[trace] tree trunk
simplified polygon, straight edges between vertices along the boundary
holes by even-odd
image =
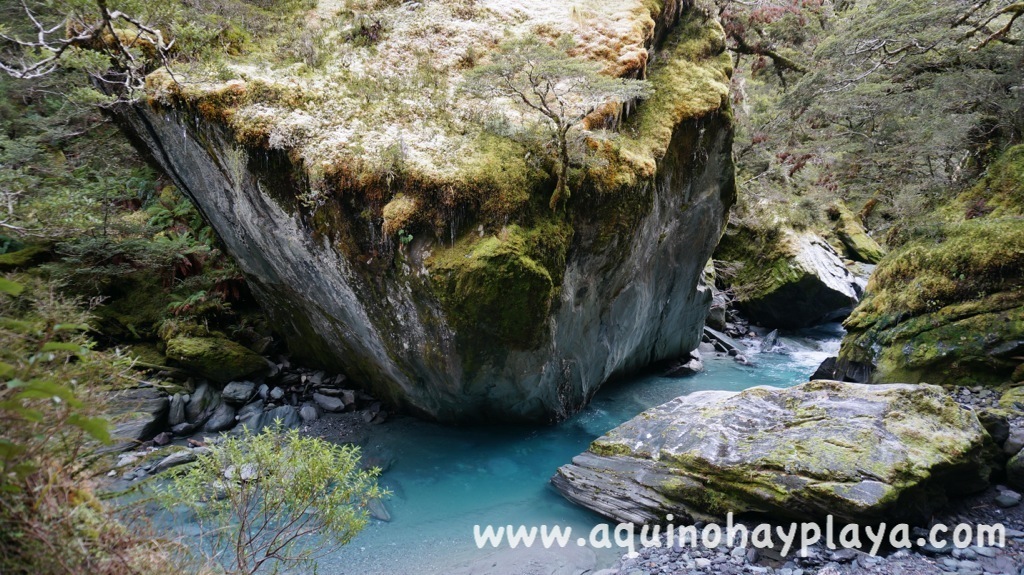
[[[570,195],[568,188],[567,182],[569,162],[567,134],[560,130],[559,133],[559,162],[556,188],[550,199],[549,206],[553,211],[557,210],[559,203],[567,201]]]

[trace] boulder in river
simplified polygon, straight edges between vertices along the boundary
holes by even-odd
[[[873,385],[815,381],[787,389],[760,387],[741,392],[707,391],[680,397],[645,412],[594,441],[588,450],[558,470],[551,482],[567,498],[617,521],[648,523],[664,520],[668,513],[680,518],[755,512],[778,518],[819,521],[831,513],[841,522],[867,522],[881,520],[922,521],[946,501],[947,496],[981,490],[988,484],[990,439],[973,411],[960,407],[938,386],[901,384]]]
[[[754,230],[743,226],[726,232],[715,256],[734,271],[731,282],[735,295],[734,301],[752,321],[771,328],[800,328],[837,319],[849,314],[859,299],[859,290],[855,277],[845,266],[834,249],[819,236],[808,232],[797,232],[788,229]]]

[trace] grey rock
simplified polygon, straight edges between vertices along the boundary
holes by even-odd
[[[186,403],[185,395],[176,392],[171,398],[169,404],[168,421],[168,425],[173,427],[186,421],[185,409]]]
[[[182,449],[171,454],[159,461],[151,471],[152,474],[159,474],[171,468],[196,461],[199,455],[205,453],[209,453],[209,448],[202,447],[191,449]]]
[[[270,389],[268,385],[264,383],[260,385],[257,392],[260,398],[264,400],[268,400],[269,396]]]
[[[593,442],[590,449],[559,469],[551,482],[567,498],[619,522],[647,523],[671,513],[678,518],[713,512],[707,501],[737,513],[755,512],[821,522],[830,513],[838,520],[857,523],[880,518],[924,522],[949,496],[974,492],[987,486],[986,434],[974,413],[955,403],[942,388],[925,384],[872,385],[817,381],[786,389],[759,387],[736,393],[717,391],[695,392],[644,412]]]
[[[978,418],[996,443],[1001,446],[1007,441],[1010,432],[1009,423],[1006,417],[986,410],[981,410],[978,414]]]
[[[177,436],[183,436],[191,434],[192,432],[196,430],[198,426],[192,423],[184,422],[174,426],[170,430]]]
[[[370,500],[367,505],[370,515],[374,518],[383,521],[388,522],[391,520],[391,516],[384,502],[379,499]]]
[[[280,400],[284,397],[285,393],[284,389],[280,387],[273,387],[270,392],[270,398],[275,401]]]
[[[366,273],[369,256],[362,248],[376,239],[380,229],[349,228],[351,250],[338,250],[322,240],[311,222],[271,199],[267,188],[275,187],[274,194],[300,195],[277,175],[293,169],[286,154],[273,150],[260,161],[242,161],[236,174],[223,166],[241,150],[230,130],[214,127],[195,138],[196,113],[189,107],[154,107],[143,100],[116,108],[120,123],[174,180],[180,190],[195,203],[245,272],[247,283],[297,357],[305,354],[336,365],[360,366],[360,383],[433,418],[448,421],[493,419],[539,421],[576,411],[610,375],[636,371],[655,361],[668,360],[696,347],[712,296],[701,276],[735,200],[730,122],[716,112],[675,125],[670,145],[661,158],[632,220],[609,220],[603,213],[618,214],[621,210],[592,211],[573,221],[572,257],[545,277],[559,280],[549,293],[561,293],[559,302],[535,301],[537,331],[544,345],[524,345],[510,337],[493,337],[502,324],[486,313],[467,323],[452,319],[434,292],[400,272]],[[405,248],[404,257],[415,274],[426,268],[427,255],[441,248],[426,232]],[[361,194],[321,209],[363,211]],[[628,233],[616,233],[613,241],[594,241],[619,221],[629,222]],[[501,309],[505,293],[497,292],[485,308]],[[494,351],[484,363],[474,350]],[[432,349],[433,361],[423,361],[423,349]],[[369,293],[387,293],[388,297],[366,298]]]
[[[1019,494],[1015,496],[1008,495],[1004,493],[997,496],[994,501],[999,507],[1004,508],[1011,508],[1016,506],[1020,504],[1021,498]]]
[[[307,404],[300,409],[299,414],[302,420],[307,423],[310,423],[317,420],[319,416],[318,412],[315,406]]]
[[[313,393],[313,399],[318,406],[328,412],[342,412],[345,408],[345,403],[339,398],[325,395],[318,393]]]
[[[167,427],[167,417],[170,403],[166,394],[152,387],[140,387],[111,394],[108,400],[114,424],[111,430],[112,444],[101,448],[99,452],[106,453],[126,450],[152,438]]]
[[[173,437],[172,433],[165,431],[156,435],[153,439],[153,443],[157,446],[163,446],[167,445],[172,441]]]
[[[246,428],[255,433],[260,431],[265,428],[275,426],[279,419],[283,430],[299,426],[302,421],[295,407],[288,405],[284,405],[275,407],[268,411],[261,412],[252,417],[248,418],[241,424]]]
[[[222,399],[226,402],[238,405],[243,405],[249,401],[254,395],[256,387],[256,383],[245,381],[228,383],[221,392]]]
[[[213,432],[224,431],[234,426],[236,422],[235,419],[236,412],[234,408],[226,403],[221,403],[215,410],[204,426],[204,431]]]
[[[198,385],[190,400],[185,408],[186,420],[190,422],[197,422],[203,413],[211,409],[216,409],[220,402],[220,393],[208,383],[205,382]]]
[[[1016,455],[1018,453],[1024,448],[1024,427],[1012,427],[1009,431],[1008,436],[1003,446],[1004,453],[1010,456]]]

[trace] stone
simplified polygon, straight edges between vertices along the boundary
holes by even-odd
[[[280,387],[273,387],[270,392],[270,398],[275,401],[280,400],[284,397],[285,393],[284,389]]]
[[[743,289],[737,289],[735,302],[752,321],[769,328],[800,328],[844,317],[850,313],[859,300],[856,278],[844,265],[833,247],[814,233],[782,229],[777,234],[763,235],[743,226],[727,229],[715,258],[739,264],[733,282]]]
[[[186,421],[185,408],[186,404],[185,395],[176,392],[170,399],[168,417],[168,425],[172,427]]]
[[[169,409],[169,399],[165,393],[152,387],[139,387],[109,394],[108,402],[113,425],[110,433],[113,443],[98,450],[102,453],[122,451],[136,446],[140,443],[151,439],[167,427],[167,417]]]
[[[257,393],[261,399],[266,400],[269,398],[270,389],[268,385],[264,383],[259,386]]]
[[[885,256],[885,250],[872,238],[868,234],[860,220],[849,209],[845,204],[840,202],[830,207],[827,211],[828,216],[834,223],[834,232],[843,245],[846,256],[855,261],[870,264],[876,264]]]
[[[700,358],[691,356],[696,352],[691,352],[691,355],[676,361],[663,373],[663,377],[686,377],[694,375],[704,370],[704,365]]]
[[[255,383],[246,381],[239,381],[237,382],[232,382],[226,385],[221,392],[222,399],[226,402],[238,405],[243,405],[249,401],[254,395],[256,387]]]
[[[345,403],[339,398],[329,396],[318,393],[313,393],[313,399],[317,405],[326,411],[331,412],[342,412],[345,408]]]
[[[391,521],[391,516],[384,502],[379,499],[373,499],[368,502],[367,507],[372,518],[382,521],[387,522]]]
[[[1003,450],[1007,455],[1012,456],[1020,452],[1023,447],[1024,449],[1024,427],[1012,427],[1009,431],[1007,438],[1003,445]]]
[[[236,413],[235,408],[226,403],[220,403],[213,412],[213,413],[204,426],[204,430],[210,432],[217,432],[227,430],[234,426],[236,422],[235,417]]]
[[[753,512],[802,521],[823,521],[830,513],[839,521],[859,523],[876,520],[924,521],[951,496],[985,489],[989,472],[986,434],[975,413],[956,404],[941,387],[926,385],[869,385],[816,380],[788,389],[761,387],[735,393],[720,391],[698,392],[678,398],[643,413],[594,441],[589,449],[558,470],[551,483],[567,498],[619,522],[648,523],[671,513],[677,517]]]
[[[319,414],[315,406],[308,404],[303,405],[299,411],[299,415],[304,422],[309,423],[316,421],[319,417]]]
[[[241,424],[252,432],[257,433],[265,428],[275,426],[279,419],[282,429],[287,429],[300,426],[302,421],[297,410],[293,406],[287,405],[274,407],[268,411],[261,412],[252,417],[248,418]]]
[[[184,436],[190,434],[198,428],[196,424],[185,422],[176,425],[171,428],[172,433],[177,436]]]
[[[159,461],[151,471],[153,475],[161,473],[171,468],[196,461],[199,455],[205,453],[209,453],[209,448],[203,447],[188,449],[181,449],[167,456]]]
[[[173,437],[172,433],[165,431],[156,435],[153,439],[153,443],[157,446],[163,446],[167,445],[172,441]]]
[[[198,385],[190,400],[185,407],[185,415],[188,422],[197,423],[204,413],[211,412],[221,403],[220,393],[209,384],[204,382]]]
[[[269,365],[266,360],[254,352],[235,342],[219,337],[174,337],[167,342],[166,356],[185,368],[216,382],[225,383],[246,378],[264,376],[269,370]]]
[[[721,345],[724,349],[724,351],[733,355],[741,353],[746,353],[746,348],[744,346],[727,335],[723,333],[708,327],[704,327],[704,335],[714,342]]]
[[[1004,415],[987,410],[979,410],[978,417],[980,421],[997,445],[1002,446],[1008,438],[1010,430],[1008,418]]]

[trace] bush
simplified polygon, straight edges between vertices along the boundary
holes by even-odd
[[[40,283],[26,284],[0,276],[0,572],[11,575],[160,573],[172,570],[170,553],[135,527],[129,528],[95,495],[93,479],[97,473],[95,448],[109,440],[106,421],[100,414],[94,391],[127,379],[130,367],[121,357],[92,350],[92,342],[85,334],[89,318],[77,301],[64,298]]]
[[[229,573],[249,575],[264,570],[276,572],[280,569],[315,569],[315,562],[328,545],[346,545],[368,522],[367,507],[372,500],[388,495],[375,484],[379,469],[361,470],[358,447],[335,445],[319,439],[300,435],[296,429],[285,432],[268,428],[255,436],[246,428],[240,436],[225,436],[159,493],[160,499],[171,512],[183,506],[195,514],[200,530],[200,550]]]

